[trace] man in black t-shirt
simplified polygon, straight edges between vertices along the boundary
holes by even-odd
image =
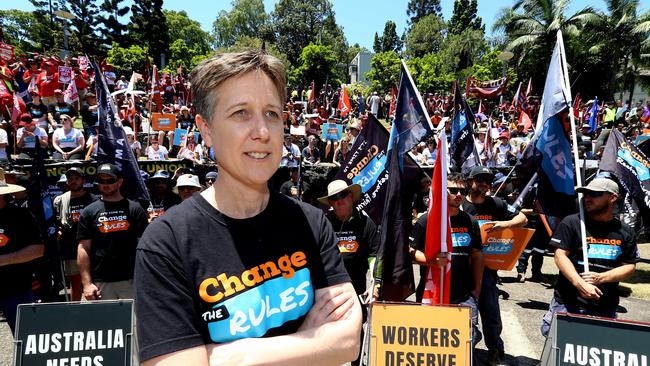
[[[87,139],[91,135],[95,135],[94,127],[98,120],[98,107],[96,97],[93,92],[86,93],[84,98],[85,102],[81,108],[81,114],[84,131]]]
[[[453,247],[451,260],[450,303],[470,306],[472,313],[472,336],[474,347],[481,340],[482,336],[478,328],[478,301],[480,297],[484,266],[481,239],[477,222],[468,214],[460,210],[463,198],[467,191],[465,178],[459,174],[452,174],[447,177],[448,193],[448,208],[450,217],[452,242]],[[421,265],[420,270],[420,280],[416,292],[416,301],[421,303],[429,266],[437,265],[443,268],[447,265],[447,254],[442,253],[436,258],[427,259],[424,252],[428,216],[427,212],[417,220],[410,237],[410,254],[414,262]]]
[[[300,171],[298,167],[291,167],[290,170],[290,179],[282,184],[280,188],[280,193],[296,199],[303,200],[302,198],[304,193],[309,191],[310,185],[306,182],[300,179]]]
[[[83,299],[88,300],[113,299],[130,299],[134,298],[133,279],[136,246],[147,224],[146,213],[138,203],[124,198],[120,193],[120,188],[123,182],[121,173],[113,164],[102,164],[97,170],[97,183],[101,198],[88,206],[81,212],[77,238],[79,242],[77,259],[83,287]]]
[[[53,103],[48,106],[48,120],[52,128],[55,129],[61,124],[60,116],[63,114],[70,116],[74,120],[77,116],[77,110],[70,104],[65,102],[63,92],[59,89],[55,90],[56,103]]]
[[[69,191],[55,197],[53,204],[56,212],[59,229],[59,245],[61,257],[64,261],[66,278],[71,284],[71,301],[79,301],[81,298],[81,280],[78,267],[76,262],[77,256],[77,238],[78,225],[82,210],[96,200],[96,197],[84,189],[85,179],[84,173],[80,168],[72,167],[66,171],[65,175],[67,184]]]
[[[495,176],[487,167],[477,166],[470,172],[470,190],[469,194],[462,203],[462,209],[469,214],[478,222],[479,226],[488,225],[488,231],[504,228],[524,226],[527,222],[526,216],[499,198],[487,196],[491,184]],[[498,291],[497,286],[498,276],[496,271],[485,267],[482,284],[481,295],[479,302],[479,308],[483,332],[485,336],[485,342],[488,349],[490,364],[495,365],[504,364],[505,353],[503,340],[500,335],[503,327],[500,315],[500,309],[498,301]]]
[[[583,201],[585,212],[585,233],[588,250],[588,259],[589,271],[584,271],[580,223],[579,214],[570,215],[562,220],[550,241],[550,245],[555,248],[555,262],[560,270],[555,287],[554,296],[550,304],[549,310],[544,316],[541,331],[545,337],[548,333],[554,312],[565,312],[615,318],[619,300],[618,283],[633,274],[639,258],[634,232],[629,226],[615,218],[614,211],[619,195],[618,184],[607,178],[596,178],[585,187],[577,187],[575,191],[584,193]]]
[[[21,304],[34,302],[31,289],[33,268],[32,260],[43,256],[44,248],[35,219],[27,209],[18,207],[10,202],[10,194],[25,191],[23,187],[12,184],[7,184],[5,180],[4,171],[0,168],[0,311],[2,311],[13,334],[15,329],[17,306]]]

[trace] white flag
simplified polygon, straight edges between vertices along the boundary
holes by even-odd
[[[64,101],[69,104],[71,104],[79,99],[78,91],[76,85],[74,81],[69,84],[64,93]]]

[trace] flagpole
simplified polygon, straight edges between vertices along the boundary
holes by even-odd
[[[557,36],[560,47],[560,51],[563,71],[564,82],[563,87],[567,105],[569,108],[569,116],[571,127],[571,132],[576,180],[579,185],[583,185],[581,170],[578,166],[578,160],[579,162],[575,120],[572,108],[571,97],[571,92],[568,86],[570,85],[569,80],[566,58],[561,30],[558,30]],[[588,249],[586,239],[585,217],[583,203],[583,193],[577,193],[579,206],[580,225],[580,229],[583,257],[583,262],[584,272],[589,272],[588,253]]]

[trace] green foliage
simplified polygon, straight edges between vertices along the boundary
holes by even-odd
[[[445,38],[447,23],[441,18],[434,14],[429,14],[416,21],[412,26],[406,37],[406,54],[413,57],[421,57],[428,53],[439,51]]]
[[[455,81],[455,75],[449,72],[446,62],[437,54],[430,53],[425,55],[422,57],[413,58],[407,61],[407,65],[412,76],[420,92],[423,93],[431,91],[439,91],[449,90],[450,86]]]
[[[129,77],[131,72],[142,72],[145,67],[145,63],[148,53],[147,49],[137,45],[132,45],[126,48],[124,48],[115,43],[108,50],[107,62],[115,66],[115,74],[122,75]]]
[[[261,49],[263,44],[267,53],[276,57],[282,61],[286,68],[290,66],[288,61],[287,56],[280,51],[279,50],[276,45],[266,42],[259,38],[252,37],[246,36],[241,36],[236,42],[233,46],[225,48],[220,48],[219,51],[227,51],[236,52],[245,50],[250,49]]]
[[[80,51],[90,54],[103,54],[104,51],[96,33],[101,20],[99,16],[99,9],[93,0],[68,0],[66,3],[66,10],[74,15],[74,19],[69,20],[70,27],[72,31],[76,36],[78,41],[81,43],[82,49],[76,49]]]
[[[323,85],[327,79],[331,85],[335,85],[341,81],[333,78],[336,74],[336,62],[337,64],[336,54],[330,46],[311,43],[303,49],[298,61],[299,61],[294,73],[299,78],[298,83],[303,86],[311,84],[312,79],[318,85]]]
[[[345,64],[349,64],[354,58],[357,54],[361,52],[366,53],[370,52],[367,48],[363,47],[362,47],[358,44],[354,44],[354,45],[348,48],[346,52],[346,55],[343,61]]]
[[[37,51],[44,46],[41,39],[35,38],[35,33],[38,33],[37,29],[42,25],[33,13],[14,9],[0,10],[0,27],[3,31],[6,43],[16,46],[20,51]]]
[[[168,32],[167,24],[165,15],[162,10],[163,0],[134,0],[131,9],[131,22],[128,27],[131,44],[146,45],[156,64],[161,63],[161,54],[167,54],[170,42]]]
[[[266,40],[270,40],[270,28],[269,17],[265,11],[262,0],[233,0],[231,11],[220,11],[216,19],[213,23],[213,34],[214,46],[218,48],[234,46],[238,39],[242,37],[257,37]]]
[[[454,5],[453,13],[449,23],[449,33],[459,35],[468,29],[485,31],[485,27],[482,24],[482,19],[477,16],[477,0],[455,0]]]
[[[385,24],[384,30],[382,36],[375,39],[375,43],[373,46],[375,53],[393,51],[397,53],[401,51],[403,45],[403,41],[401,39],[397,34],[395,22],[389,20]]]
[[[475,62],[483,53],[488,48],[482,30],[476,30],[468,28],[459,35],[449,33],[441,49],[442,54],[458,77],[463,77],[466,73],[460,72],[472,66]]]
[[[395,51],[388,51],[375,54],[371,61],[371,70],[366,75],[366,79],[370,81],[372,90],[382,93],[390,92],[392,85],[396,85],[399,81],[400,63],[400,57]]]
[[[407,7],[407,15],[409,18],[408,25],[412,25],[422,18],[431,15],[435,15],[442,18],[442,9],[440,5],[440,0],[409,0]]]
[[[469,74],[482,81],[493,80],[501,78],[503,75],[503,62],[497,58],[501,51],[495,48],[484,54],[480,58],[471,68],[471,70]],[[523,87],[527,87],[528,75],[522,75],[518,77],[514,68],[510,67],[506,67],[506,75],[508,78],[508,83],[506,88],[512,91],[513,95],[516,91],[516,87],[519,82],[525,83]]]
[[[126,42],[126,36],[127,26],[119,21],[119,18],[127,15],[129,11],[129,6],[122,6],[122,3],[126,0],[103,0],[100,6],[100,8],[103,14],[100,18],[101,26],[105,44],[109,45],[115,42],[119,44],[122,44]]]
[[[199,53],[207,53],[210,49],[210,35],[201,29],[201,25],[198,21],[190,19],[185,11],[163,10],[167,24],[168,32],[170,40],[182,40],[190,50],[194,50]],[[170,53],[172,48],[170,44]]]

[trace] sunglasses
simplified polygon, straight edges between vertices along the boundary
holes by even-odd
[[[119,180],[115,178],[110,178],[108,179],[98,179],[95,181],[99,184],[113,184],[117,182]]]
[[[448,187],[448,192],[453,195],[459,195],[457,194],[465,195],[467,194],[467,190],[466,188]]]
[[[349,191],[343,191],[335,194],[328,198],[328,201],[331,202],[341,200],[347,197],[350,193]]]
[[[593,198],[596,198],[601,197],[607,192],[601,191],[585,191],[583,194],[586,196]]]

